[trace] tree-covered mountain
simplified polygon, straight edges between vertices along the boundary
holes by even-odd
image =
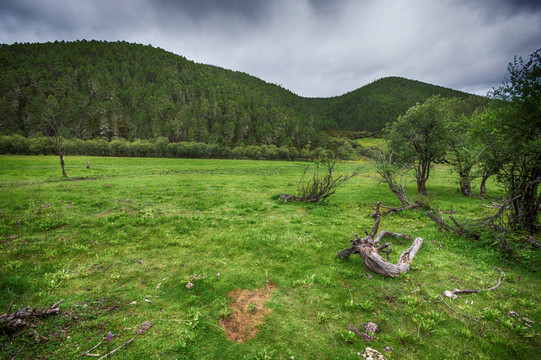
[[[164,137],[171,142],[185,141],[215,143],[231,146],[262,144],[273,144],[277,146],[315,147],[325,138],[324,132],[332,130],[377,131],[415,104],[435,94],[452,97],[467,94],[403,78],[385,78],[345,95],[329,98],[303,98],[279,86],[267,83],[250,75],[190,61],[183,57],[158,48],[124,42],[83,41],[0,45],[0,134],[40,135],[47,131],[43,124],[48,116],[60,121],[62,135],[66,138],[90,139],[103,138],[107,140],[122,138],[130,140]]]
[[[397,77],[388,77],[376,81],[361,88],[338,97],[323,99],[311,99],[311,103],[317,103],[323,117],[333,119],[336,123],[336,129],[343,130],[376,132],[381,130],[387,122],[393,121],[406,112],[409,108],[417,103],[422,103],[433,95],[440,95],[444,97],[466,97],[471,95],[462,92],[413,80]]]

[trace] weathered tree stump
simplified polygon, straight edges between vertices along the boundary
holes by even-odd
[[[423,239],[419,237],[415,239],[410,247],[401,254],[397,263],[393,264],[386,260],[381,256],[380,252],[384,252],[388,260],[392,249],[390,243],[380,244],[380,242],[384,237],[389,236],[411,239],[410,235],[396,233],[387,231],[382,231],[377,235],[380,222],[380,211],[381,201],[375,204],[375,212],[371,215],[374,219],[374,224],[371,232],[365,237],[361,239],[359,235],[353,234],[356,238],[351,240],[351,246],[339,252],[336,256],[343,259],[348,257],[353,254],[359,254],[368,268],[374,272],[384,276],[397,277],[402,273],[407,273],[410,269],[410,263],[418,252],[423,243]],[[387,248],[389,251],[382,251]]]

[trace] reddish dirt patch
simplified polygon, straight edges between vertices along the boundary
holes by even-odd
[[[258,327],[271,312],[271,310],[265,307],[264,303],[270,298],[271,292],[275,289],[275,285],[268,283],[263,288],[255,289],[252,291],[248,290],[238,289],[230,292],[228,296],[236,300],[231,306],[232,314],[226,319],[220,319],[220,326],[225,330],[228,338],[233,341],[241,343],[255,336],[258,331]]]

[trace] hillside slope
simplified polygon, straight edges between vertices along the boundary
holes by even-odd
[[[340,96],[327,99],[313,99],[314,102],[321,102],[320,108],[325,117],[333,119],[337,124],[337,129],[359,131],[380,131],[386,123],[395,119],[406,112],[409,108],[417,103],[421,103],[431,96],[436,94],[446,97],[467,97],[469,94],[450,89],[413,80],[397,77],[387,77],[374,82],[356,90]]]
[[[326,130],[358,130],[377,131],[417,102],[421,102],[433,94],[448,96],[466,96],[464,93],[402,78],[385,78],[347,94],[331,98],[303,98],[283,88],[244,73],[196,63],[178,55],[154,47],[122,42],[82,41],[72,42],[0,45],[0,134],[17,133],[28,137],[43,133],[42,124],[46,116],[63,120],[62,134],[68,138],[92,139],[99,137],[109,140],[114,138],[139,139],[165,137],[170,141],[196,141],[229,145],[271,144],[301,147],[318,145],[322,140]]]

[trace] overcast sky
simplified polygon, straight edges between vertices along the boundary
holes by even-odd
[[[338,96],[386,76],[400,76],[483,95],[493,87],[500,85],[506,74],[507,64],[517,55],[526,58],[541,45],[541,1],[497,0],[234,0],[0,0],[0,43],[35,42],[62,40],[92,39],[113,41],[120,40],[151,45],[182,55],[191,60],[248,73],[269,82],[279,84],[299,95],[313,97]]]

